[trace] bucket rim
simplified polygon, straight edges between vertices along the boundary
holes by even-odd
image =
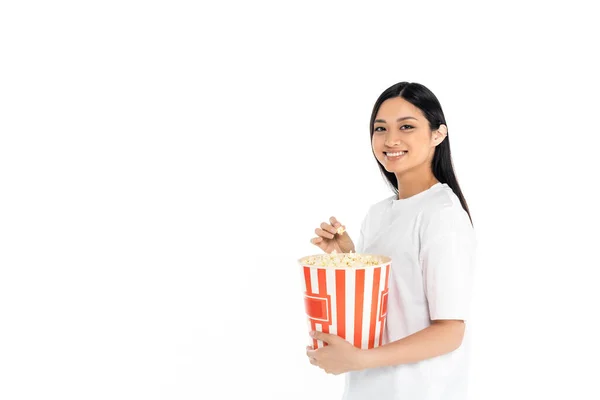
[[[319,269],[332,270],[352,270],[373,269],[382,267],[392,263],[391,257],[373,253],[357,253],[364,256],[370,255],[380,258],[383,262],[376,265],[364,266],[353,267],[339,266],[328,266],[312,265],[308,265],[302,262],[304,260],[310,257],[322,257],[327,253],[319,253],[321,254],[307,255],[297,259],[297,263],[302,267],[306,267]],[[336,253],[336,255],[351,254],[358,254],[356,253]]]

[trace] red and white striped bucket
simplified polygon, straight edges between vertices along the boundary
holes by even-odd
[[[365,349],[371,349],[382,345],[383,334],[386,319],[388,286],[391,263],[391,258],[373,254],[384,262],[374,266],[352,267],[325,267],[313,265],[307,265],[301,262],[311,256],[301,258],[298,262],[302,268],[304,287],[305,306],[309,329],[337,335],[345,339],[358,348]],[[311,338],[311,344],[315,350],[327,344]]]

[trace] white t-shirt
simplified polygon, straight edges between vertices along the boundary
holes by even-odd
[[[398,200],[396,194],[371,206],[362,223],[360,237],[356,246],[356,252],[389,255],[392,259],[387,310],[387,319],[383,337],[383,344],[406,337],[429,326],[434,319],[468,319],[475,262],[476,239],[468,216],[462,207],[458,198],[448,185],[439,182],[428,189],[408,198]],[[343,400],[466,400],[467,389],[469,338],[469,326],[467,322],[465,334],[461,347],[451,353],[414,363],[356,371],[347,373]]]

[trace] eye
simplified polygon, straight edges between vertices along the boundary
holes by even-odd
[[[409,125],[402,125],[400,129],[402,130],[403,127],[407,127],[407,129],[410,129],[415,128],[413,126]]]
[[[380,126],[374,128],[374,132],[382,132],[378,130],[378,129],[382,128],[380,129],[385,129],[384,127]]]

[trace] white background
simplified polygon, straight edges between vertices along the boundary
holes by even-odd
[[[480,3],[372,2],[359,8],[345,2],[219,2],[219,6],[176,1],[30,2],[5,1],[0,10],[0,399],[338,399],[344,377],[327,375],[309,364],[304,353],[307,337],[297,258],[321,251],[309,243],[315,228],[334,214],[357,240],[361,220],[370,205],[392,194],[380,174],[370,150],[368,123],[373,103],[384,89],[402,80],[423,83],[438,96],[446,116],[456,172],[469,205],[480,244],[473,317],[474,339],[470,399],[600,398],[597,380],[599,350],[598,225],[599,66],[597,52],[598,23],[586,1]]]

